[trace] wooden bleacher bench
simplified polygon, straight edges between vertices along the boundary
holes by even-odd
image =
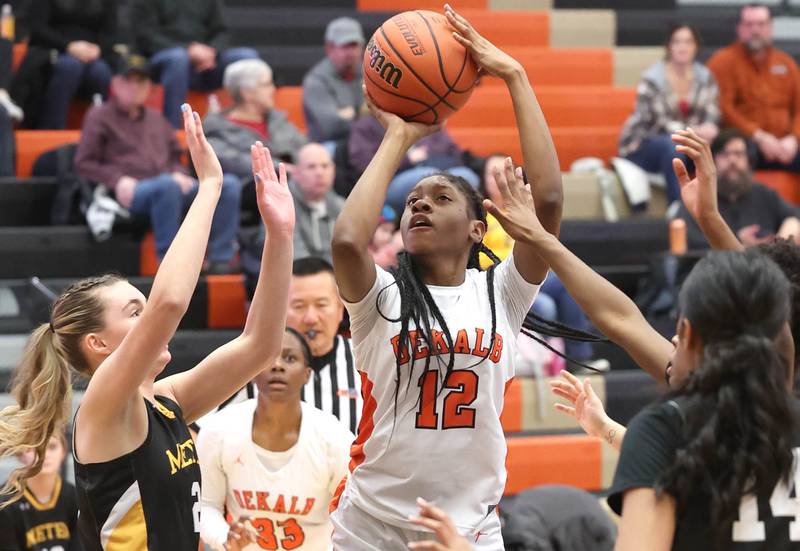
[[[78,142],[80,138],[80,130],[21,130],[15,132],[16,148],[16,176],[22,178],[31,176],[32,167],[36,159],[44,152],[66,144]]]

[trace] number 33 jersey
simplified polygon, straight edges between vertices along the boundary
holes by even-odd
[[[494,269],[492,291],[496,317],[496,336],[492,343],[491,298],[487,283],[488,272],[467,269],[463,284],[454,287],[426,286],[446,322],[449,340],[441,324],[431,318],[432,340],[425,343],[412,320],[409,325],[409,338],[401,342],[400,314],[401,296],[393,275],[376,266],[377,276],[373,287],[360,302],[346,304],[350,317],[356,364],[361,373],[364,407],[356,442],[351,451],[351,474],[345,491],[349,501],[384,523],[408,529],[418,529],[407,521],[410,514],[417,514],[417,496],[433,502],[450,515],[462,533],[476,531],[499,502],[506,482],[506,444],[500,420],[506,385],[513,377],[516,340],[525,316],[540,288],[523,280],[510,255]],[[451,348],[456,359],[451,373],[445,378]],[[396,380],[396,363],[400,363],[399,384]],[[425,358],[431,358],[426,371]]]
[[[328,513],[329,504],[338,485],[347,473],[348,451],[355,437],[337,418],[306,403],[301,402],[302,418],[297,443],[286,452],[270,452],[252,442],[252,430],[257,398],[227,407],[210,418],[198,435],[198,450],[203,477],[201,538],[215,549],[223,549],[229,530],[223,511],[232,520],[249,519],[258,533],[258,543],[247,545],[246,550],[282,550],[325,551],[331,548],[332,525]]]

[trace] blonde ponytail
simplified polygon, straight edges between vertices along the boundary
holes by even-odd
[[[34,450],[34,460],[31,464],[14,470],[0,490],[0,498],[4,498],[0,508],[20,498],[26,481],[40,471],[50,437],[57,431],[62,431],[71,409],[71,380],[69,367],[59,351],[56,337],[48,324],[42,324],[32,334],[26,347],[22,360],[15,373],[11,391],[18,404],[0,410],[0,459]]]
[[[40,472],[50,437],[57,431],[63,431],[71,411],[71,368],[84,375],[91,376],[90,367],[81,349],[82,336],[103,329],[105,307],[97,292],[99,288],[125,280],[115,273],[102,276],[84,279],[70,286],[54,303],[49,323],[40,325],[31,335],[20,363],[15,373],[11,392],[18,403],[0,410],[0,459],[34,450],[34,461],[29,465],[16,469],[0,489],[0,509],[20,498],[27,480]]]

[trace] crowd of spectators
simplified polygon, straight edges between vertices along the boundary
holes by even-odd
[[[361,69],[365,37],[359,21],[345,16],[329,22],[324,35],[325,56],[303,78],[303,110],[308,134],[301,132],[276,105],[273,69],[251,48],[233,44],[226,28],[221,0],[133,0],[130,15],[137,22],[126,47],[119,47],[116,3],[98,1],[32,0],[27,55],[11,80],[11,42],[0,39],[0,175],[13,175],[15,124],[30,128],[64,129],[71,101],[77,96],[94,96],[97,103],[86,115],[75,161],[75,173],[90,181],[107,187],[112,197],[134,216],[150,219],[159,259],[165,253],[197,188],[172,129],[180,122],[180,108],[190,89],[215,90],[222,85],[234,104],[224,110],[208,112],[203,125],[222,165],[226,177],[208,249],[207,273],[230,273],[240,270],[236,256],[241,210],[255,204],[255,187],[250,167],[250,145],[259,140],[269,147],[274,161],[286,164],[298,219],[294,255],[331,260],[330,241],[332,229],[349,188],[374,154],[385,131],[364,106]],[[706,66],[697,59],[702,38],[687,24],[674,25],[667,36],[664,58],[643,72],[633,112],[621,130],[618,155],[665,179],[668,201],[679,202],[680,190],[671,162],[678,155],[669,134],[689,125],[704,139],[715,144],[721,211],[744,243],[756,244],[777,236],[800,235],[798,212],[775,193],[753,181],[753,170],[768,167],[800,172],[800,74],[793,58],[772,45],[772,18],[768,7],[747,5],[740,10],[736,42],[714,54]],[[376,262],[390,268],[402,246],[395,232],[409,191],[424,176],[449,171],[497,202],[488,169],[503,156],[493,155],[476,165],[443,128],[413,146],[391,183],[384,215],[370,246]],[[549,278],[533,310],[543,317],[585,329],[589,323],[555,277]],[[485,241],[502,259],[513,244],[492,219]],[[567,354],[584,362],[594,357],[589,343],[569,343]],[[162,114],[146,107],[154,81],[164,88]],[[705,244],[689,220],[689,244],[696,248]],[[677,216],[688,219],[685,209],[676,208]]]

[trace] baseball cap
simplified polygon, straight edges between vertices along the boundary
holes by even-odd
[[[396,214],[393,208],[388,205],[384,205],[381,211],[380,215],[379,224],[388,223],[394,223],[396,219]]]
[[[140,55],[134,54],[119,57],[119,62],[117,66],[117,75],[128,76],[135,74],[138,74],[147,78],[151,78],[151,68],[146,58]]]
[[[352,43],[365,43],[362,27],[358,21],[349,17],[341,17],[333,20],[328,24],[325,34],[325,41],[332,43],[336,46],[340,46]]]

